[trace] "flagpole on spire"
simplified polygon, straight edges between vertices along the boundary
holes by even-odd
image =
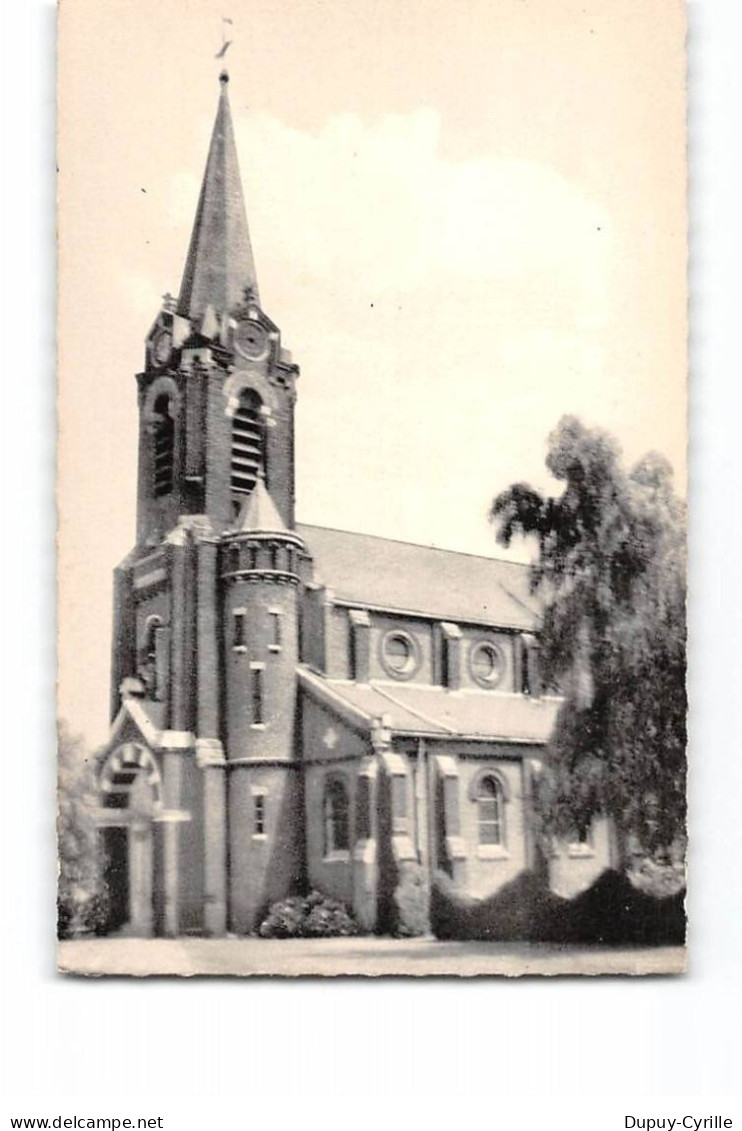
[[[221,17],[222,43],[220,50],[216,53],[215,58],[219,59],[223,59],[229,47],[233,41],[226,38],[226,24],[233,26],[233,20],[229,17]]]

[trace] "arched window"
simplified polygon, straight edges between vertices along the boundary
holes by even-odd
[[[264,425],[262,411],[262,402],[260,397],[253,389],[244,389],[233,417],[230,472],[232,492],[239,496],[251,493],[260,474],[264,473],[265,463]]]
[[[328,780],[325,786],[324,801],[324,847],[325,855],[339,851],[348,851],[350,847],[349,814],[349,799],[347,787],[340,778],[334,777]]]
[[[155,428],[154,433],[154,497],[161,497],[172,492],[174,477],[174,448],[175,430],[174,421],[171,414],[171,400],[167,394],[162,394],[155,400],[154,411]]]
[[[504,811],[504,800],[502,786],[495,776],[485,776],[480,780],[477,791],[476,800],[478,812],[478,837],[480,845],[489,845],[502,846],[505,842]]]
[[[148,694],[156,697],[157,691],[157,661],[158,657],[157,642],[157,634],[162,625],[162,619],[157,615],[153,615],[147,619],[144,629],[141,646],[139,650],[139,673]]]
[[[142,652],[142,656],[144,663],[149,663],[154,664],[156,657],[156,633],[162,622],[159,616],[155,615],[148,618],[146,624]]]

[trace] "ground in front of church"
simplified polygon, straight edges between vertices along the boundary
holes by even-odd
[[[58,969],[70,974],[152,976],[161,975],[352,976],[465,976],[679,974],[685,972],[686,952],[683,947],[627,948],[572,946],[566,947],[544,944],[439,941],[433,938],[401,939],[363,937],[351,939],[285,940],[250,938],[207,939],[195,938],[146,940],[119,938],[70,941],[58,944]]]

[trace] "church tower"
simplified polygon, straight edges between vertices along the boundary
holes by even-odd
[[[221,73],[218,106],[179,295],[167,295],[147,337],[144,370],[138,374],[139,452],[136,546],[115,573],[112,690],[113,731],[108,750],[108,825],[114,866],[128,873],[129,905],[118,908],[118,917],[137,933],[249,932],[266,903],[287,893],[301,873],[300,792],[296,783],[294,725],[298,647],[297,586],[309,558],[294,525],[294,412],[298,368],[281,345],[280,332],[262,308],[247,223],[228,96],[228,74]],[[145,776],[153,795],[143,803]]]
[[[222,72],[219,102],[178,300],[167,295],[146,341],[145,370],[138,376],[140,422],[137,542],[153,545],[185,515],[204,514],[219,533],[233,522],[245,497],[251,494],[260,472],[283,521],[291,528],[294,522],[294,401],[298,369],[281,346],[279,329],[261,309],[256,270],[249,236],[228,97],[228,75]]]

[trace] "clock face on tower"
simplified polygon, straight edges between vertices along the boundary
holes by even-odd
[[[264,357],[268,348],[268,336],[264,328],[254,321],[248,320],[237,324],[235,331],[234,342],[237,352],[246,358],[255,360]]]
[[[153,348],[153,353],[156,364],[161,365],[166,364],[170,356],[172,347],[172,338],[170,333],[166,330],[161,330],[157,335],[154,341]]]

